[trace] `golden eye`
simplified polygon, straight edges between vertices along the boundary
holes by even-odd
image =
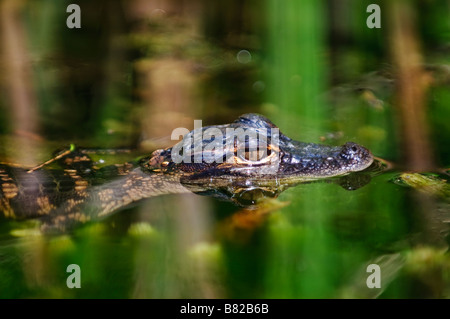
[[[261,150],[238,149],[235,153],[236,154],[235,158],[235,162],[239,164],[243,164],[252,165],[261,164],[269,162],[276,157],[276,152],[272,150],[269,146],[267,149]]]

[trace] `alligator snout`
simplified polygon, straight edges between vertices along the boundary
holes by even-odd
[[[340,156],[344,165],[347,165],[350,171],[359,171],[364,169],[371,165],[373,161],[373,156],[370,151],[366,148],[360,145],[353,142],[348,142],[342,146],[342,150]]]

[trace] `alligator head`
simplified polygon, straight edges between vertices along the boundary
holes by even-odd
[[[371,165],[374,159],[369,150],[353,142],[348,142],[341,146],[331,146],[295,141],[280,132],[278,128],[269,120],[260,114],[246,114],[241,116],[231,124],[205,127],[194,130],[184,136],[183,140],[171,148],[156,151],[149,157],[142,159],[141,165],[145,170],[167,173],[179,173],[194,179],[206,179],[210,180],[240,178],[247,181],[252,180],[277,181],[284,180],[307,181],[344,175],[349,173],[363,170]]]

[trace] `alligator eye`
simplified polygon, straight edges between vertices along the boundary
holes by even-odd
[[[235,159],[236,163],[251,165],[259,164],[263,164],[271,161],[277,154],[276,152],[272,150],[268,147],[266,152],[266,149],[262,150],[250,150],[246,148],[244,149],[240,149],[236,150],[235,155]]]
[[[351,149],[353,152],[357,152],[358,150],[359,149],[355,146],[352,146]]]

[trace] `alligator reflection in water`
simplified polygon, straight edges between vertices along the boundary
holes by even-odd
[[[267,156],[261,157],[249,155],[251,140],[243,138],[243,143],[229,143],[229,137],[225,134],[221,145],[228,146],[223,151],[232,161],[202,162],[188,161],[179,163],[172,161],[171,153],[174,148],[155,151],[151,156],[142,158],[139,162],[95,169],[87,155],[73,150],[59,160],[70,167],[64,170],[56,170],[40,168],[31,172],[24,169],[4,165],[0,165],[0,208],[6,217],[25,218],[41,218],[43,232],[63,231],[79,223],[103,218],[125,207],[142,199],[166,194],[185,193],[194,193],[218,197],[244,206],[257,204],[263,198],[276,197],[286,189],[301,183],[319,180],[338,184],[349,190],[358,188],[368,183],[371,176],[383,169],[383,163],[374,160],[369,151],[361,146],[350,142],[338,147],[298,142],[291,139],[279,132],[275,137],[272,130],[266,129],[277,127],[264,117],[256,114],[248,114],[242,116],[233,123],[213,127],[224,132],[229,128],[245,128],[247,132],[252,131],[266,142]],[[195,152],[191,152],[192,159],[196,156]],[[195,130],[186,136],[192,136]],[[208,127],[200,129],[205,131]]]
[[[231,201],[240,206],[248,207],[254,205],[269,198],[277,198],[281,193],[289,188],[294,187],[300,184],[313,183],[321,182],[322,183],[331,183],[336,184],[347,190],[355,190],[368,184],[374,176],[379,174],[386,169],[386,164],[380,160],[375,160],[370,167],[362,171],[352,173],[348,175],[314,180],[290,179],[269,180],[259,179],[245,179],[234,177],[223,179],[212,179],[208,181],[202,179],[198,179],[186,177],[180,180],[183,186],[195,193],[201,195],[212,196],[225,201]]]

